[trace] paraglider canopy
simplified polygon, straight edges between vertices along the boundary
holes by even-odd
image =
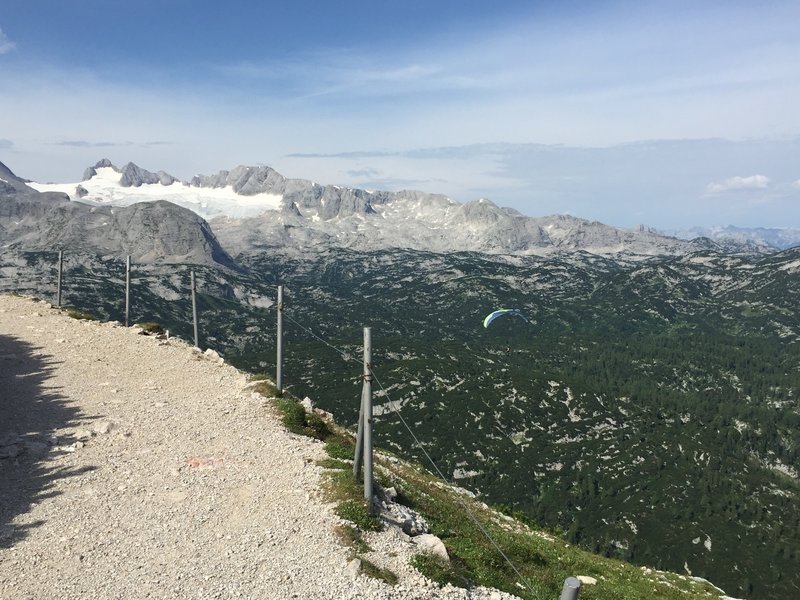
[[[495,311],[486,316],[483,322],[483,325],[486,329],[497,318],[503,316],[515,316],[520,318],[527,322],[529,321],[519,309],[511,309],[503,308]]]

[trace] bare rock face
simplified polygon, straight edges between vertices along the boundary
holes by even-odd
[[[138,187],[144,184],[154,184],[159,183],[163,185],[169,185],[178,180],[177,179],[161,170],[157,173],[153,173],[142,168],[130,162],[122,169],[120,183],[124,187]]]
[[[85,170],[83,174],[82,181],[87,181],[96,175],[97,175],[96,169],[110,167],[116,169],[109,159],[103,158],[96,163],[93,167],[89,167]]]
[[[267,166],[255,167],[249,167],[241,165],[230,171],[223,170],[214,175],[207,176],[203,175],[197,175],[191,181],[191,185],[196,187],[219,188],[231,186],[236,193],[247,196],[263,193],[283,194],[287,180],[276,171]]]
[[[142,263],[164,262],[171,263],[219,264],[232,268],[238,268],[235,262],[220,245],[207,222],[193,212],[166,201],[140,203],[117,209],[109,206],[92,207],[76,202],[71,202],[66,194],[51,192],[41,193],[29,187],[0,162],[0,177],[8,183],[0,192],[0,244],[13,250],[43,250],[66,249],[101,254],[131,255],[134,261]]]
[[[230,267],[235,267],[235,262],[219,244],[207,222],[191,211],[165,201],[157,201],[150,203],[141,203],[114,210],[112,226],[104,240],[112,248],[116,247],[135,258],[139,262],[181,262],[192,263],[212,261]]]

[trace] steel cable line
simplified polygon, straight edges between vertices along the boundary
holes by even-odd
[[[284,309],[283,313],[286,318],[304,331],[336,352],[347,362],[362,362],[348,353],[343,351],[309,329],[304,326],[288,315]]]
[[[465,501],[456,493],[454,496],[462,507],[469,517],[513,570],[519,579],[533,596],[535,598],[542,598],[542,596],[536,592],[526,578],[522,575],[514,564],[488,532],[481,524],[469,509]],[[410,427],[399,410],[393,410],[389,412],[397,415],[403,425],[432,466],[442,481],[448,485],[454,487],[443,473],[435,462],[425,449],[421,442]],[[388,392],[380,381],[372,368],[368,367],[371,375],[391,404],[393,402],[390,397]]]

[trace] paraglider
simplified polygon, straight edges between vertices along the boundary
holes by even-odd
[[[483,319],[483,324],[484,328],[488,328],[493,321],[499,317],[504,316],[513,316],[518,317],[522,319],[526,322],[529,322],[527,318],[519,309],[509,309],[503,308],[495,311],[491,313]]]

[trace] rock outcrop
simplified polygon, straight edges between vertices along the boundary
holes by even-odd
[[[77,202],[72,202],[66,194],[54,192],[39,192],[28,186],[0,162],[0,176],[5,182],[0,191],[0,245],[10,250],[39,251],[52,251],[60,249],[104,255],[131,256],[134,261],[145,263],[161,262],[174,263],[218,264],[231,268],[237,268],[235,261],[220,245],[207,222],[191,211],[165,201],[141,203],[119,208],[108,206],[93,207]]]

